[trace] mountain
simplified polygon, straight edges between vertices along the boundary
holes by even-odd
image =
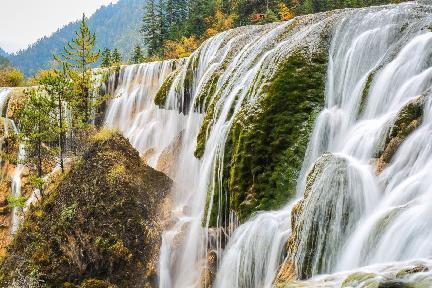
[[[0,46],[0,56],[5,57],[9,56],[8,55]]]
[[[97,41],[96,47],[100,49],[107,48],[118,48],[124,58],[128,58],[133,46],[140,41],[139,29],[145,0],[121,0],[117,3],[104,6],[99,9],[89,18],[88,23],[92,31],[96,33]],[[24,74],[28,76],[32,75],[41,69],[46,69],[50,67],[50,63],[52,59],[52,54],[56,54],[60,52],[68,41],[74,36],[74,31],[78,30],[79,24],[78,20],[67,25],[53,33],[51,36],[42,38],[24,50],[8,57],[15,67],[21,70]]]

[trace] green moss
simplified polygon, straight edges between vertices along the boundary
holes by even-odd
[[[362,283],[369,282],[366,287],[371,288],[373,287],[376,288],[378,287],[379,283],[378,281],[372,281],[378,276],[372,273],[357,272],[350,275],[343,281],[342,286],[343,287],[356,287],[356,285],[358,285]]]
[[[184,82],[184,90],[183,101],[179,101],[180,105],[179,109],[182,113],[186,114],[189,112],[190,104],[191,106],[192,96],[193,83],[195,72],[197,70],[199,62],[199,54],[195,54],[190,60],[187,68],[185,77]]]
[[[378,173],[382,172],[391,160],[393,156],[408,136],[420,126],[423,121],[424,106],[427,98],[424,94],[415,98],[406,104],[398,113],[386,136],[380,144],[375,154],[375,158],[379,158],[377,164],[376,163]]]
[[[208,135],[208,133],[213,124],[214,121],[217,117],[216,113],[220,113],[221,112],[216,110],[216,106],[220,98],[221,93],[216,94],[211,100],[205,115],[203,122],[201,126],[200,131],[197,137],[197,141],[196,148],[194,152],[194,156],[199,159],[203,156]]]
[[[164,107],[166,103],[167,97],[174,80],[178,74],[180,70],[175,70],[177,71],[174,71],[167,77],[159,90],[156,95],[154,101],[155,104],[160,107]]]
[[[126,166],[121,163],[114,165],[107,175],[108,179],[108,181],[112,183],[116,179],[126,175]]]
[[[104,129],[100,131],[99,132],[92,136],[91,140],[94,144],[94,142],[105,141],[111,138],[115,133],[115,131],[108,129]]]
[[[88,279],[84,281],[83,282],[79,287],[80,288],[116,288],[117,286],[110,283],[106,281],[97,279]],[[70,286],[68,287],[73,287],[74,286]],[[69,284],[71,285],[70,282]],[[67,287],[69,286],[65,286]]]
[[[247,121],[238,121],[234,126],[233,133],[233,145],[236,149],[233,154],[233,165],[230,170],[230,179],[229,188],[232,196],[230,206],[239,213],[239,219],[245,219],[254,211],[275,209],[279,207],[295,194],[296,180],[298,176],[306,150],[309,137],[316,116],[324,102],[324,91],[326,66],[327,62],[324,54],[314,56],[311,60],[299,53],[288,58],[269,85],[268,94],[264,99],[262,105],[262,111]],[[243,126],[245,122],[253,125]]]
[[[198,112],[202,112],[206,111],[208,107],[210,102],[216,91],[218,81],[220,77],[220,73],[216,72],[215,72],[207,82],[203,88],[201,89],[200,93],[196,98],[194,105],[194,109]]]
[[[360,105],[359,110],[359,115],[363,112],[366,106],[371,85],[373,81],[375,74],[376,73],[370,73],[368,77],[365,84],[365,87],[364,87],[362,92]]]
[[[302,52],[297,52],[289,57],[279,68],[273,79],[265,85],[264,94],[258,104],[260,108],[257,113],[250,113],[245,109],[236,115],[236,120],[232,127],[225,147],[224,164],[224,176],[223,187],[214,187],[215,194],[214,199],[221,199],[214,203],[210,219],[210,225],[216,225],[217,214],[227,215],[229,210],[236,212],[240,220],[244,222],[253,212],[279,208],[295,195],[296,184],[314,122],[318,113],[322,108],[324,103],[325,77],[327,67],[327,52],[317,53],[310,57],[305,56]],[[206,132],[214,116],[207,114],[198,141],[196,156],[202,155],[205,146]],[[222,207],[217,206],[218,202]]]
[[[46,196],[28,211],[25,220],[8,249],[5,257],[0,264],[0,286],[4,287],[21,276],[42,281],[44,287],[62,287],[68,283],[69,287],[115,287],[134,287],[138,283],[143,287],[154,280],[156,272],[147,267],[156,267],[158,248],[160,244],[160,236],[163,228],[157,215],[164,199],[171,187],[171,180],[163,174],[148,167],[126,139],[117,133],[109,133],[103,132],[103,136],[98,136],[80,160],[73,164],[69,172],[56,183],[46,189]],[[106,284],[97,286],[93,279]]]
[[[426,266],[422,264],[420,264],[413,267],[408,267],[401,270],[396,274],[396,278],[404,278],[416,273],[420,273],[429,271],[429,268]]]
[[[408,134],[412,132],[409,127],[412,122],[417,120],[420,123],[416,124],[419,125],[422,121],[424,110],[424,106],[426,102],[426,96],[423,95],[416,98],[411,101],[405,106],[404,106],[398,114],[395,121],[392,126],[389,135],[389,139],[400,135],[405,138]]]

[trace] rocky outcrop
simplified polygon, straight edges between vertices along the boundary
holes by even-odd
[[[373,273],[369,266],[358,271],[344,272],[340,272],[336,274],[324,275],[315,279],[311,279],[303,281],[294,280],[288,281],[274,285],[275,288],[288,288],[301,287],[305,288],[326,287],[335,287],[348,288],[357,287],[380,288],[401,288],[424,287],[431,287],[432,283],[432,275],[430,271],[430,262],[415,261],[414,263],[397,263],[384,265],[383,267],[376,266]]]
[[[175,173],[179,159],[180,153],[184,132],[185,131],[181,131],[173,140],[162,152],[158,159],[156,166],[156,170],[160,171],[164,173],[173,179],[175,178]]]
[[[366,198],[363,185],[371,175],[361,169],[357,168],[353,161],[342,156],[331,154],[324,154],[314,165],[307,178],[304,198],[295,205],[292,211],[292,232],[288,240],[287,247],[288,256],[279,273],[277,283],[293,279],[307,279],[313,276],[331,271],[337,260],[337,256],[334,252],[342,248],[347,238],[352,232],[358,221],[366,208]]]
[[[172,182],[167,176],[147,166],[125,138],[118,134],[104,131],[95,136],[94,141],[81,159],[72,164],[71,169],[60,179],[49,187],[43,200],[29,209],[26,218],[1,263],[0,280],[2,288],[14,282],[40,282],[43,287],[154,287],[156,282],[156,266],[160,244],[160,236],[169,213],[169,193]]]
[[[22,108],[24,103],[26,103],[26,99],[28,99],[28,95],[24,92],[30,89],[34,89],[34,87],[18,87],[16,88],[12,88],[12,90],[9,96],[9,100],[8,102],[6,114],[9,119],[15,119],[16,113],[18,111]]]
[[[393,156],[404,141],[412,132],[422,124],[424,107],[427,97],[423,95],[421,95],[408,102],[399,112],[389,130],[381,149],[377,154],[377,160],[375,166],[375,170],[376,174],[380,174],[389,164]]]

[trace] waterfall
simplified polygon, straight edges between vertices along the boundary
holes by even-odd
[[[432,237],[424,227],[430,223],[432,213],[429,202],[430,155],[431,107],[429,97],[432,80],[431,61],[432,57],[431,7],[418,2],[354,10],[350,9],[302,17],[289,22],[239,28],[221,33],[208,40],[194,53],[186,59],[125,66],[109,77],[107,88],[113,97],[106,111],[105,126],[122,131],[149,165],[167,173],[176,183],[172,196],[172,224],[163,234],[159,268],[159,287],[198,287],[210,284],[206,272],[211,269],[208,259],[216,254],[218,272],[214,283],[215,287],[270,287],[284,256],[285,245],[290,237],[303,236],[292,240],[299,245],[287,256],[296,262],[296,274],[308,277],[372,265],[428,257],[432,251]],[[237,116],[249,106],[259,110],[259,100],[266,90],[266,84],[277,72],[280,64],[298,49],[313,51],[318,49],[322,33],[330,28],[331,44],[328,50],[328,65],[325,96],[325,106],[316,119],[297,184],[297,198],[278,211],[258,213],[239,227],[234,214],[226,223],[220,219],[227,216],[218,212],[217,227],[209,227],[210,211],[216,203],[223,203],[222,188],[225,146],[229,132]],[[389,163],[384,163],[378,172],[376,166],[393,135],[402,112],[419,97],[423,98],[421,123],[413,133],[408,134]],[[301,205],[306,213],[295,222],[301,224],[292,231],[290,220],[293,207]],[[194,157],[202,127],[205,135],[205,148],[201,157]],[[312,181],[310,176],[317,165],[323,167]],[[305,242],[312,234],[316,238],[312,247]],[[305,256],[312,251],[321,251],[313,258]],[[323,223],[327,212],[332,223]],[[164,103],[154,104],[161,95]]]
[[[17,161],[17,165],[13,173],[11,181],[11,195],[16,198],[21,197],[21,175],[25,167],[23,162],[25,158],[25,147],[23,143],[20,143],[18,148]],[[0,88],[0,115],[2,116],[4,123],[4,135],[2,136],[1,145],[2,145],[9,132],[9,126],[12,126],[13,130],[13,133],[18,134],[18,129],[15,124],[12,120],[8,119],[7,115],[7,111],[9,96],[12,90],[8,88]],[[12,210],[11,233],[13,234],[17,231],[20,221],[20,208],[15,206]]]
[[[292,203],[280,212],[266,212],[258,215],[250,221],[240,226],[235,232],[231,238],[224,254],[223,262],[216,278],[215,287],[271,287],[279,265],[283,259],[282,251],[291,232],[290,219]]]
[[[6,114],[5,108],[7,107],[7,103],[9,98],[9,95],[11,91],[11,89],[7,88],[0,88],[0,114],[3,119],[5,119],[4,115],[4,111]],[[3,146],[4,140],[5,142],[6,133],[8,125],[7,126],[7,121],[4,121],[4,125],[3,123],[4,129],[4,135],[2,135],[1,140],[1,146]],[[3,147],[0,147],[1,150]]]
[[[107,127],[120,129],[140,152],[149,165],[157,168],[164,151],[180,137],[181,141],[176,158],[177,169],[170,175],[176,182],[176,187],[173,193],[173,209],[174,223],[163,235],[160,260],[160,287],[197,287],[201,285],[203,273],[208,268],[206,259],[208,250],[216,250],[216,254],[220,256],[222,251],[221,241],[229,227],[217,227],[216,232],[216,244],[212,247],[208,247],[208,219],[205,214],[206,199],[210,197],[213,201],[214,189],[219,186],[222,180],[221,170],[217,168],[222,166],[226,138],[235,116],[246,103],[255,103],[266,81],[275,73],[278,62],[282,62],[304,39],[310,37],[313,44],[316,40],[312,36],[324,24],[306,25],[300,29],[291,29],[291,22],[259,26],[253,26],[224,32],[210,39],[189,58],[177,62],[169,61],[123,67],[118,75],[112,75],[109,83],[110,93],[114,98],[109,105],[105,121]],[[200,160],[194,157],[197,136],[204,118],[197,107],[201,95],[207,93],[208,85],[214,73],[220,73],[216,86],[216,91],[210,100],[214,102],[215,111],[211,126],[208,130],[206,149]],[[162,84],[164,79],[170,79],[174,72],[174,78],[168,91],[164,107],[157,107],[154,103],[155,94]],[[232,217],[231,228],[235,227],[235,217]],[[281,245],[287,237],[281,237]],[[275,225],[274,231],[281,225]]]
[[[336,31],[330,52],[332,65],[329,65],[328,79],[329,83],[327,95],[328,109],[340,109],[346,116],[347,122],[336,126],[346,125],[333,134],[336,142],[323,147],[319,144],[313,143],[314,149],[343,153],[370,167],[370,172],[374,171],[374,167],[370,163],[388,132],[389,127],[398,120],[398,113],[412,100],[421,95],[428,97],[432,82],[432,70],[429,65],[432,54],[432,34],[427,28],[432,20],[429,7],[420,14],[411,14],[414,4],[404,4],[385,11],[379,12],[362,19],[352,17],[348,20],[356,24],[347,26],[352,29],[346,29],[346,23]],[[428,205],[421,205],[429,192],[427,172],[432,162],[426,154],[430,150],[428,117],[430,108],[428,99],[424,109],[423,125],[418,130],[408,136],[392,159],[391,165],[384,170],[375,180],[378,186],[374,207],[364,213],[358,221],[357,229],[351,234],[344,248],[336,251],[340,256],[337,267],[320,272],[339,271],[372,264],[414,259],[431,255],[430,236],[419,231],[428,223]],[[368,101],[362,99],[363,88],[367,86],[365,80],[370,82],[368,91],[364,91]],[[336,122],[341,119],[335,112],[336,118],[329,120]],[[414,178],[420,186],[412,186]],[[382,221],[390,221],[389,228]],[[369,184],[364,190],[372,189]],[[358,106],[365,102],[363,109]],[[325,126],[318,122],[317,127]],[[377,31],[378,27],[387,27]],[[396,210],[402,210],[400,215]],[[358,47],[360,40],[363,44]]]
[[[23,171],[25,167],[23,162],[25,159],[25,145],[22,143],[19,144],[17,159],[17,166],[14,171],[12,178],[12,196],[16,198],[21,197],[21,176]],[[20,213],[21,207],[14,207],[12,213],[12,217],[11,234],[15,234],[19,226],[21,218]],[[15,124],[13,124],[15,130],[16,129]],[[18,133],[17,129],[15,133]]]

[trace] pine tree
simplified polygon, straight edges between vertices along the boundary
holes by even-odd
[[[62,172],[64,172],[64,159],[66,152],[66,134],[69,128],[65,109],[66,111],[67,104],[72,97],[71,93],[72,89],[72,84],[67,76],[66,65],[63,63],[62,69],[58,71],[57,70],[51,71],[42,77],[39,82],[40,87],[49,97],[52,102],[53,114],[56,120],[55,131],[58,139],[57,141],[59,149],[59,162]]]
[[[202,0],[196,0],[194,1],[189,1],[188,9],[189,13],[188,18],[188,23],[186,29],[188,35],[196,35],[199,37],[204,34],[208,27],[208,23],[206,23],[206,19],[210,16],[213,16],[215,11],[216,6],[214,1]]]
[[[131,63],[136,64],[142,63],[144,59],[144,58],[141,47],[139,44],[137,44],[134,49],[132,54]]]
[[[101,67],[110,67],[112,64],[111,52],[110,49],[106,48],[105,48],[102,53],[101,56],[102,60],[101,61]]]
[[[142,21],[142,26],[140,30],[144,37],[144,39],[147,44],[147,49],[149,56],[158,56],[162,54],[162,44],[163,40],[161,36],[162,32],[161,25],[162,22],[161,17],[158,13],[160,9],[161,5],[158,5],[155,0],[148,0],[145,5],[144,14]]]
[[[112,64],[117,66],[122,64],[122,57],[118,49],[116,48],[115,48],[112,53]]]
[[[26,145],[26,161],[36,166],[37,174],[37,179],[34,180],[35,186],[42,191],[44,173],[43,168],[43,163],[45,159],[47,159],[51,152],[49,145],[55,140],[56,136],[55,128],[56,124],[55,118],[52,117],[54,109],[53,101],[51,99],[43,90],[37,89],[33,89],[26,92],[28,96],[28,99],[22,109],[18,111],[19,127],[21,141]]]
[[[73,81],[76,85],[77,94],[78,98],[75,102],[78,114],[82,115],[84,122],[89,123],[92,108],[91,105],[91,93],[90,93],[92,85],[91,80],[91,70],[90,72],[91,65],[98,61],[100,55],[100,51],[95,51],[96,35],[91,32],[87,24],[87,20],[84,14],[83,15],[79,30],[75,32],[75,38],[68,42],[66,47],[64,47],[64,51],[61,55],[62,60],[58,57],[55,58],[60,62],[65,62],[70,72],[69,73]]]

